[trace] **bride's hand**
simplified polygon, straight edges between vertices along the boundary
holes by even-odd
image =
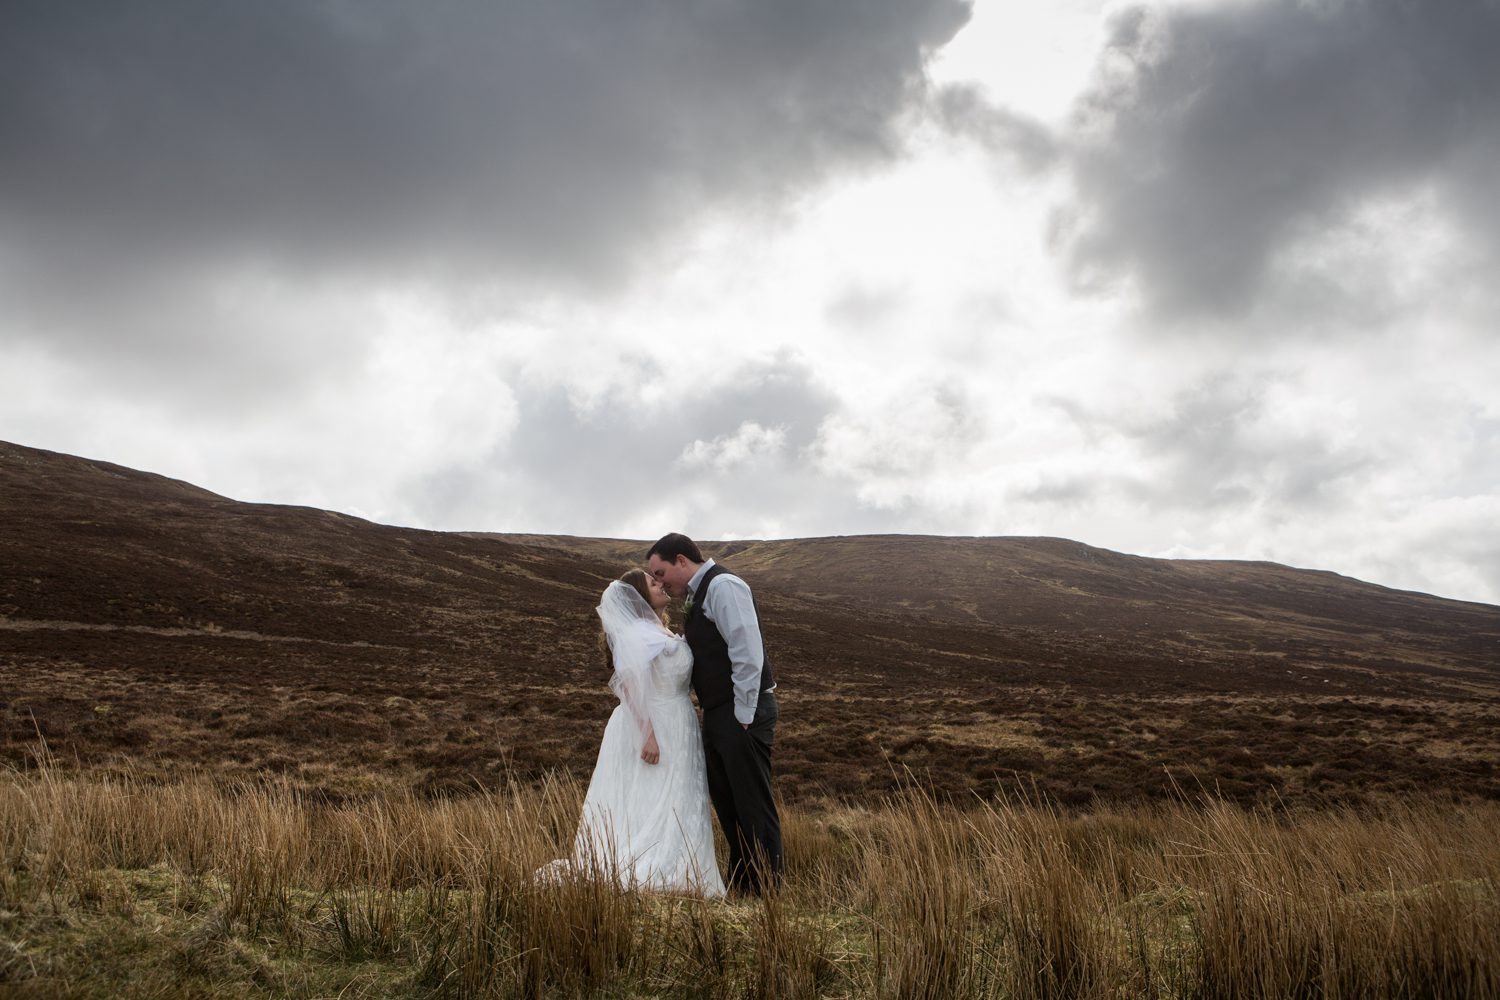
[[[658,764],[660,759],[660,753],[658,744],[653,732],[646,740],[641,753],[641,759],[646,763],[652,765]]]

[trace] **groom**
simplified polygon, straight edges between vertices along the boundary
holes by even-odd
[[[696,544],[684,534],[672,533],[660,538],[647,553],[647,569],[674,597],[686,597],[685,636],[693,654],[692,685],[703,713],[703,735],[709,793],[730,849],[728,885],[731,889],[757,895],[780,882],[782,866],[780,826],[771,786],[771,751],[778,714],[772,665],[765,656],[755,604],[748,585],[712,560],[705,560]]]

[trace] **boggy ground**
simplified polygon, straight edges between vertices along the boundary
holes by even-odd
[[[780,793],[793,802],[859,801],[894,789],[908,772],[939,795],[1038,794],[1068,806],[1167,798],[1204,788],[1241,803],[1351,801],[1416,790],[1454,798],[1500,798],[1500,609],[1387,590],[1328,574],[1264,564],[1145,560],[1060,540],[870,537],[738,543],[710,547],[755,586],[781,685],[783,716],[776,754]],[[556,769],[586,779],[613,701],[596,644],[592,606],[604,582],[642,557],[643,543],[526,536],[463,535],[387,527],[324,511],[239,503],[149,474],[0,442],[0,759],[25,766],[42,739],[62,765],[160,778],[198,771],[231,778],[274,773],[329,801],[400,789],[447,793],[537,780]]]

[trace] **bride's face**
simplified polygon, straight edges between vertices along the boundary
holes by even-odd
[[[648,576],[649,602],[654,610],[659,611],[669,603],[670,597],[660,581]]]

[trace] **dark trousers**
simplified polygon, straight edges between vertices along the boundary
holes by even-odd
[[[782,870],[782,850],[779,818],[772,794],[771,759],[774,734],[779,712],[773,691],[760,692],[755,719],[747,731],[735,717],[732,703],[704,711],[703,736],[710,797],[729,847],[729,869],[727,883],[730,890],[758,895],[765,886],[779,884]]]

